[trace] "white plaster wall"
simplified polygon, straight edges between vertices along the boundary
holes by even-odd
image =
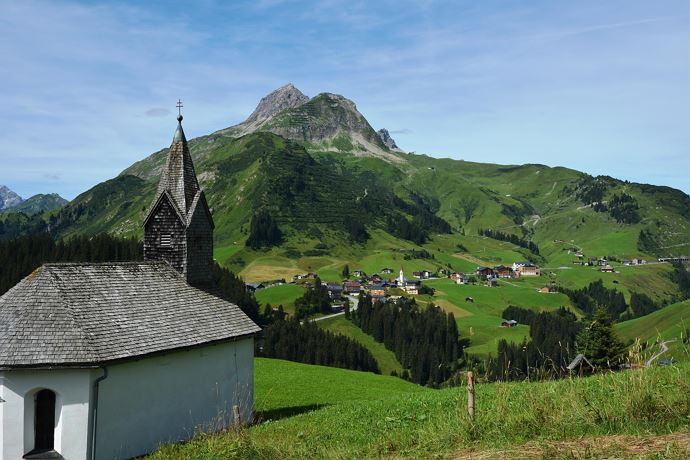
[[[86,460],[88,455],[89,413],[89,405],[91,394],[92,370],[84,369],[67,369],[65,370],[13,370],[0,372],[0,397],[6,401],[0,404],[0,460],[17,460],[33,449],[34,395],[39,389],[49,389],[56,393],[56,411],[55,450],[68,460]]]
[[[102,459],[129,458],[153,451],[162,444],[188,439],[198,430],[217,431],[233,423],[233,405],[240,405],[243,421],[251,421],[253,405],[253,337],[239,341],[207,346],[108,366],[108,377],[100,383],[97,422],[96,458]]]

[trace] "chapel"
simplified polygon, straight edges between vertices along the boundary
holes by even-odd
[[[144,261],[123,263],[45,263],[0,297],[0,460],[60,458],[69,459],[127,459],[149,453],[162,444],[190,439],[198,430],[215,431],[252,419],[254,337],[261,329],[236,306],[213,293],[213,220],[205,195],[198,182],[180,116],[155,197],[144,219]]]

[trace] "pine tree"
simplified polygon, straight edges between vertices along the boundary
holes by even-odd
[[[613,369],[625,348],[624,344],[619,339],[614,331],[612,323],[604,308],[600,307],[596,311],[591,321],[577,336],[577,352],[582,354],[594,365],[596,369]]]

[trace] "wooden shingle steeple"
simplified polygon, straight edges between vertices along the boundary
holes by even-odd
[[[187,142],[181,123],[183,118],[181,114],[177,117],[178,123],[160,180],[156,197],[144,221],[144,260],[165,260],[186,277],[188,283],[195,286],[211,285],[212,280],[213,252],[213,220],[204,193],[200,188]]]

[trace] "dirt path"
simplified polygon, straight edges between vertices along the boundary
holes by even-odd
[[[647,367],[651,365],[658,357],[669,350],[668,343],[676,342],[676,338],[671,340],[664,341],[660,344],[661,348],[660,351],[659,351],[650,358],[645,364]]]
[[[503,449],[473,450],[461,451],[450,457],[457,460],[471,459],[476,460],[503,459],[561,458],[574,459],[587,459],[598,458],[613,459],[646,458],[685,459],[690,458],[690,433],[685,432],[662,435],[648,436],[616,435],[586,438],[570,441],[555,441],[535,442]]]

